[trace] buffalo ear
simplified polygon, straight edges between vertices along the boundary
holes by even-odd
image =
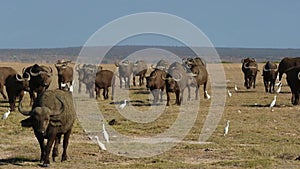
[[[245,63],[244,62],[245,59],[242,59],[241,62],[241,63]]]
[[[24,127],[28,127],[28,128],[33,126],[33,120],[34,120],[31,116],[21,121],[21,126]]]
[[[63,125],[62,124],[60,120],[50,120],[50,125],[54,127],[58,127]]]

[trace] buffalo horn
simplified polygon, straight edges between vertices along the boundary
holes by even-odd
[[[174,77],[173,78],[176,82],[180,81],[182,78],[182,76],[179,72],[179,77],[181,78],[178,79]]]
[[[18,82],[19,80],[21,82],[25,80],[18,74],[16,74],[16,78]]]
[[[19,101],[18,109],[20,113],[26,116],[30,116],[31,115],[31,111],[26,111],[22,110],[22,101],[23,101],[22,99],[20,103]]]
[[[41,72],[36,73],[32,72],[32,67],[30,70],[30,75],[35,76],[41,75],[40,74]]]
[[[23,79],[27,81],[30,81],[30,77],[31,78],[29,73],[27,72],[24,73],[29,77],[25,78],[23,73]]]

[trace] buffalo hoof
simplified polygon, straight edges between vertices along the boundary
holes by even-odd
[[[44,167],[49,167],[51,165],[49,164],[45,164],[45,163],[41,166]]]
[[[67,161],[67,156],[62,156],[61,162],[66,161]]]

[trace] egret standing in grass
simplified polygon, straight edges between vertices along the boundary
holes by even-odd
[[[101,150],[107,150],[104,144],[100,141],[98,136],[95,136],[95,138],[97,142],[97,143],[99,146]]]
[[[228,96],[231,97],[232,95],[232,94],[228,89]]]
[[[126,105],[127,100],[124,100],[124,103],[120,105],[120,108],[123,109]]]
[[[210,96],[207,91],[205,91],[205,95],[207,99],[210,99]]]
[[[224,129],[224,135],[225,137],[228,133],[229,129],[229,125],[230,121],[228,120],[227,119],[226,125]]]
[[[276,99],[277,95],[275,95],[273,100],[270,105],[271,111],[274,111],[273,108],[274,107],[276,103]]]
[[[7,119],[10,113],[10,108],[8,108],[8,111],[3,114],[2,119],[3,120],[5,120],[4,125],[6,123],[6,119]]]
[[[103,135],[107,143],[108,141],[109,143],[109,136],[107,131],[106,130],[104,122],[103,125]]]
[[[238,90],[238,88],[236,84],[235,83],[234,89],[236,93]]]
[[[276,89],[276,93],[280,93],[282,85],[282,84],[283,83],[279,84],[279,86],[277,90]]]

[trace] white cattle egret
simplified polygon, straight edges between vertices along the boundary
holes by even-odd
[[[231,97],[232,95],[232,94],[228,89],[228,96]]]
[[[8,117],[10,113],[10,109],[9,107],[8,111],[3,114],[2,119],[2,120],[6,120]]]
[[[104,123],[103,124],[103,135],[107,143],[108,141],[109,143],[109,136],[106,130]]]
[[[61,87],[65,88],[67,85],[66,83],[61,83]]]
[[[124,103],[119,106],[122,110],[126,105],[127,100],[124,100]]]
[[[274,107],[276,103],[276,99],[277,95],[275,95],[273,100],[270,105],[271,110],[273,111],[273,107]]]
[[[205,91],[205,95],[207,99],[210,99],[210,96],[207,91]]]
[[[236,84],[235,83],[234,89],[237,93],[238,89],[238,88]]]
[[[229,129],[229,125],[230,121],[228,120],[227,119],[226,125],[224,129],[224,135],[225,137],[228,133]]]
[[[282,84],[280,80],[279,82],[274,85],[278,86]]]
[[[70,92],[73,92],[73,85],[71,85],[69,89]]]
[[[277,88],[276,93],[280,93],[282,85],[280,82],[278,89]]]
[[[97,143],[99,146],[101,150],[107,150],[104,144],[100,141],[98,136],[95,136],[95,138],[97,142]]]

